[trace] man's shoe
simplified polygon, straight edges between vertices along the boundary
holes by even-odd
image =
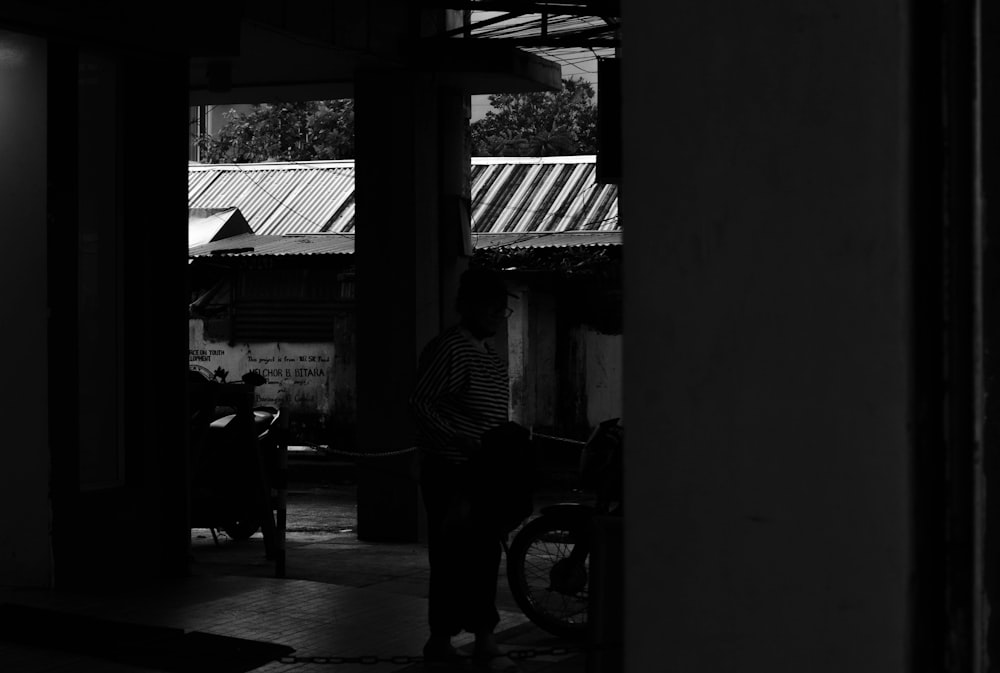
[[[471,671],[478,673],[514,673],[523,670],[505,653],[499,653],[499,654],[473,658],[471,666]]]
[[[499,647],[492,633],[477,634],[474,646],[473,659],[477,662],[485,662],[495,658],[505,656],[506,653]]]
[[[454,664],[463,662],[464,658],[455,648],[448,643],[440,644],[428,640],[423,649],[423,661],[425,665],[446,664]]]

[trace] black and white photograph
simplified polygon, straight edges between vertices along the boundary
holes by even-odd
[[[7,427],[0,472],[0,673],[1000,673],[1000,420],[1000,139],[1000,5],[982,0],[283,0],[218,3],[4,0],[0,5],[0,278],[8,322],[0,337]]]

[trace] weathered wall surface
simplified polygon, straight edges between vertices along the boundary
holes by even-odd
[[[510,287],[519,298],[511,303],[515,310],[508,321],[506,338],[511,379],[511,418],[522,424],[538,428],[540,432],[583,438],[604,419],[621,416],[622,396],[622,334],[602,334],[591,326],[578,323],[568,327],[561,322],[557,297],[550,292],[514,282]]]
[[[604,334],[592,329],[582,327],[573,334],[582,342],[582,352],[586,354],[586,362],[582,365],[586,372],[586,408],[588,425],[595,427],[602,421],[622,415],[622,349],[623,335],[619,334],[612,335]]]
[[[231,346],[226,342],[205,338],[201,319],[190,319],[189,324],[189,363],[192,368],[212,375],[219,367],[228,372],[228,382],[238,381],[247,372],[256,372],[268,381],[256,390],[256,404],[279,407],[290,414],[292,438],[313,439],[321,435],[334,412],[336,365],[336,356],[334,343],[238,343]]]
[[[621,334],[604,334],[586,325],[562,326],[558,318],[558,300],[551,292],[514,283],[513,288],[518,295],[506,334],[498,335],[495,345],[502,351],[506,349],[511,377],[511,416],[517,422],[563,436],[584,437],[602,420],[621,415]],[[249,371],[261,373],[269,382],[258,390],[258,404],[284,406],[291,412],[293,430],[318,443],[352,444],[356,415],[356,366],[354,313],[345,311],[337,315],[332,341],[299,343],[284,342],[228,344],[229,316],[215,317],[207,330],[203,318],[189,320],[189,364],[210,374],[222,366],[233,382]]]

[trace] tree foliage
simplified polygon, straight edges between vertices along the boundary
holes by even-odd
[[[226,112],[227,123],[216,136],[202,135],[196,141],[202,152],[202,161],[209,163],[242,163],[272,161],[298,161],[348,159],[354,157],[354,110],[353,99],[255,105],[249,113]]]
[[[553,156],[597,153],[597,109],[595,101],[595,92],[591,83],[579,78],[565,78],[561,92],[535,92],[515,94],[496,94],[488,97],[492,108],[483,118],[471,123],[472,151],[474,156]]]
[[[242,163],[272,161],[297,161],[347,159],[354,157],[354,108],[352,99],[254,105],[250,113],[226,112],[227,123],[215,136],[203,135],[195,140],[201,151],[201,160],[208,163]],[[536,92],[516,94],[497,94],[489,96],[492,109],[470,125],[473,156],[553,156],[597,153],[597,110],[593,85],[581,78],[566,78],[559,92]]]

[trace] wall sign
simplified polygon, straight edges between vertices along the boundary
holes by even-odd
[[[227,373],[226,381],[235,382],[248,372],[260,374],[268,381],[256,389],[256,404],[279,407],[293,414],[310,414],[329,415],[332,409],[333,399],[332,372],[334,349],[333,343],[238,343],[231,346],[225,342],[205,341],[201,322],[193,319],[189,326],[189,367],[210,376],[221,369]]]

